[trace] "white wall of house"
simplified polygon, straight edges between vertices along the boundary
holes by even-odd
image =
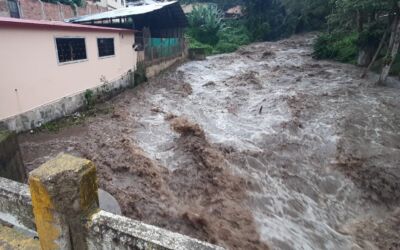
[[[15,116],[53,102],[67,96],[71,96],[83,92],[87,89],[94,88],[103,84],[102,80],[111,81],[117,80],[123,75],[136,67],[136,58],[137,54],[132,47],[134,40],[133,32],[74,30],[66,30],[25,27],[0,27],[0,120]],[[85,38],[87,59],[79,61],[73,61],[59,64],[55,37],[80,37]],[[97,38],[114,38],[115,55],[101,58],[98,54]]]

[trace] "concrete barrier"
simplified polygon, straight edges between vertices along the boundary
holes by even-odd
[[[135,249],[170,250],[222,250],[223,248],[213,245],[176,233],[149,225],[121,216],[115,215],[104,211],[100,211],[92,215],[87,224],[90,229],[88,239],[89,250],[100,249],[106,250],[111,249],[118,249],[122,250]]]
[[[178,63],[183,61],[186,59],[186,55],[184,54],[178,57],[167,59],[161,59],[157,61],[151,62],[146,68],[146,77],[149,78],[155,77],[163,71]]]
[[[29,187],[25,184],[23,184],[4,178],[0,177],[0,220],[7,223],[12,225],[24,231],[34,234],[36,229],[34,219],[31,198],[29,191]]]
[[[0,219],[31,232],[37,231],[42,249],[77,249],[81,250],[114,249],[200,249],[220,250],[220,247],[143,223],[104,211],[99,208],[98,192],[95,166],[91,161],[63,154],[56,157],[30,173],[29,182],[30,195],[27,185],[0,178]]]

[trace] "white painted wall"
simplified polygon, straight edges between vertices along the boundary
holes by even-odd
[[[64,97],[73,95],[102,84],[101,78],[111,81],[119,79],[123,74],[135,68],[137,54],[132,47],[134,40],[134,34],[129,32],[111,32],[80,30],[45,30],[29,28],[22,28],[0,27],[0,120],[17,115],[56,101]],[[84,37],[86,41],[87,60],[62,64],[58,63],[58,59],[55,41],[55,37]],[[114,37],[115,56],[104,58],[98,58],[97,37]]]

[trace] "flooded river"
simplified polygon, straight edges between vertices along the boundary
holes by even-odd
[[[251,44],[235,53],[209,57],[203,61],[188,62],[132,90],[128,90],[103,105],[113,108],[112,112],[87,118],[84,124],[66,128],[57,133],[43,132],[21,135],[20,142],[25,163],[31,170],[62,151],[91,159],[96,163],[101,188],[114,195],[119,202],[124,215],[232,249],[400,249],[400,88],[396,86],[372,87],[376,77],[359,79],[362,69],[349,65],[313,60],[311,56],[312,35],[303,35],[272,43]]]

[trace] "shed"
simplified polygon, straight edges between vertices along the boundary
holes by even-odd
[[[136,6],[130,6],[126,8],[114,10],[106,12],[91,15],[87,15],[65,20],[68,22],[112,27],[125,28],[131,28],[137,30],[143,30],[145,27],[150,29],[153,37],[165,37],[176,34],[174,32],[178,30],[182,30],[187,27],[188,23],[187,19],[180,5],[176,0],[171,2],[154,2],[147,4]]]
[[[185,47],[184,40],[184,29],[189,24],[180,4],[176,1],[166,2],[158,2],[147,0],[141,5],[130,6],[126,8],[90,15],[73,18],[66,20],[68,22],[100,26],[132,29],[140,31],[135,35],[135,41],[138,48],[143,48],[145,57],[147,61],[152,61],[156,59],[173,57],[182,53]]]

